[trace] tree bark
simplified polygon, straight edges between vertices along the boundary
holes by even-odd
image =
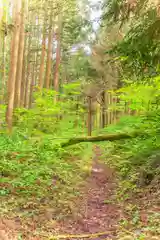
[[[88,136],[91,136],[92,132],[92,99],[89,95],[88,100],[88,117],[87,121],[88,125]]]
[[[26,81],[26,77],[27,65],[26,67],[27,63],[27,59],[26,61],[27,55],[27,48],[28,38],[26,35],[25,40],[25,44],[24,53],[23,62],[22,75],[21,90],[21,95],[20,93],[21,99],[20,106],[23,107],[24,107],[25,99],[25,91]]]
[[[24,107],[28,108],[29,106],[29,95],[30,91],[31,75],[30,77],[31,69],[31,54],[32,38],[32,26],[30,29],[28,43],[28,47],[27,60],[26,62],[27,66],[25,78],[24,94]]]
[[[32,87],[31,86],[32,91],[31,91],[33,95],[34,89],[34,86],[36,86],[40,85],[39,84],[39,80],[38,76],[39,78],[38,74],[39,76],[40,66],[39,62],[40,60],[39,51],[34,51],[36,52],[33,55],[33,59],[34,57],[33,63],[34,67],[32,68],[34,72],[33,71],[34,78],[33,77],[32,75],[32,80],[34,79],[33,84],[35,85],[33,86],[31,82]],[[40,13],[38,11],[38,20],[36,24],[38,29],[37,29],[36,33],[38,37],[37,36],[36,43],[36,49],[38,50],[39,48],[39,43],[41,40],[40,36],[39,38],[40,34],[40,30],[41,31],[39,27],[40,21],[40,16],[39,18]],[[32,98],[33,100],[33,96],[30,96],[30,100]]]
[[[20,97],[21,95],[20,106],[23,107],[24,107],[25,103],[25,92],[26,82],[27,78],[26,80],[27,66],[28,68],[27,64],[28,54],[28,49],[27,47],[29,43],[30,39],[30,37],[28,35],[31,33],[27,31],[25,31],[25,35],[24,50],[23,62],[22,73],[21,90],[21,92]],[[29,21],[29,17],[30,15],[28,9],[28,0],[25,0],[25,10],[24,8],[25,16],[25,22]]]
[[[1,74],[0,73],[1,87],[1,95],[2,99],[1,97],[0,101],[2,104],[5,103],[5,87],[6,83],[5,78],[6,80],[6,76],[5,71],[6,73],[5,64],[5,51],[6,41],[6,37],[4,31],[3,32],[1,38],[2,36],[2,44],[0,43],[2,47],[2,57],[1,62],[0,66],[1,64],[1,70],[0,68]]]
[[[46,45],[46,29],[45,25],[46,27],[46,22],[47,18],[45,16],[44,21],[43,32],[42,41],[42,45],[41,60],[40,64],[39,77],[39,88],[42,89],[44,84],[44,67],[45,61]]]
[[[58,92],[59,90],[59,70],[61,59],[61,39],[60,35],[61,37],[62,25],[62,16],[63,15],[59,14],[58,19],[58,24],[57,37],[57,41],[56,56],[56,64],[55,68],[54,83],[54,90]]]
[[[50,23],[48,37],[48,51],[47,55],[46,70],[46,75],[45,84],[45,88],[49,89],[50,87],[51,70],[51,66],[52,50],[52,39],[53,35],[52,22],[52,14],[50,17]]]
[[[8,46],[7,37],[7,26],[8,20],[7,11],[7,7],[8,5],[6,1],[2,0],[1,2],[0,0],[0,16],[0,46],[2,57],[0,60],[0,64],[1,66],[0,71],[1,89],[1,99],[0,99],[2,104],[6,104],[6,84],[6,65],[7,67],[6,60],[6,46]]]
[[[9,132],[11,133],[12,129],[13,119],[14,99],[15,95],[15,87],[16,75],[17,67],[18,53],[19,41],[20,23],[20,14],[21,2],[20,0],[16,0],[15,2],[14,0],[14,23],[15,21],[14,27],[12,39],[11,44],[11,56],[10,69],[8,81],[8,101],[6,113],[6,121]]]
[[[24,30],[25,26],[24,27],[25,13],[25,1],[23,1],[23,3],[21,15],[21,23],[20,28],[19,45],[18,58],[17,67],[16,80],[15,97],[15,107],[20,107],[21,97],[21,85],[22,79],[23,63],[24,52],[25,40],[25,34]]]
[[[105,102],[106,104],[105,95],[105,89],[101,94],[101,105],[102,103],[101,110],[101,128],[104,128],[106,123],[106,113],[105,115],[106,111],[106,109]]]
[[[30,96],[29,98],[30,94],[30,90],[31,78],[31,73],[30,75],[31,71],[31,63],[29,59],[27,70],[26,79],[25,94],[25,103],[24,104],[25,108],[29,108],[29,100]]]
[[[29,105],[29,109],[30,108],[32,107],[33,97],[33,92],[35,84],[35,79],[36,81],[35,77],[36,79],[35,71],[35,67],[36,63],[34,62],[32,66],[33,70],[32,71],[32,77],[31,81],[30,90]]]

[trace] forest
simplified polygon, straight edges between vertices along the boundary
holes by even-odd
[[[0,240],[35,240],[84,239],[107,240],[160,240],[160,0],[0,0]]]

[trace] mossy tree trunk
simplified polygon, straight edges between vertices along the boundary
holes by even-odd
[[[61,143],[60,147],[65,147],[73,145],[84,142],[96,142],[109,141],[113,141],[125,139],[129,139],[144,135],[145,134],[138,131],[135,131],[131,133],[120,133],[110,134],[98,136],[94,136],[82,137],[72,138],[67,141],[63,143]]]

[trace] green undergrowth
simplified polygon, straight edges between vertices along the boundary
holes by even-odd
[[[65,203],[66,199],[70,197],[76,197],[76,190],[79,184],[83,182],[85,178],[89,173],[91,162],[92,146],[89,144],[85,144],[85,149],[83,143],[74,147],[65,149],[57,148],[52,150],[52,147],[55,143],[55,139],[46,138],[40,142],[31,139],[25,140],[21,135],[15,134],[11,137],[7,137],[6,135],[0,135],[0,150],[1,164],[0,168],[1,176],[1,188],[0,193],[2,198],[1,207],[1,211],[8,211],[8,208],[14,208],[20,205],[26,204],[31,199],[35,201],[39,201],[44,198],[52,198],[57,205],[56,208],[61,203]]]
[[[32,205],[36,205],[42,206],[44,202],[48,201],[48,205],[52,203],[52,208],[61,209],[62,212],[69,208],[69,201],[78,197],[78,186],[83,182],[90,172],[91,166],[92,144],[80,144],[64,149],[60,147],[60,143],[78,135],[86,135],[86,129],[82,120],[83,109],[76,96],[75,91],[79,85],[74,83],[65,88],[67,93],[61,95],[59,101],[54,101],[56,94],[53,90],[44,90],[41,92],[36,92],[33,109],[16,109],[14,113],[14,127],[12,136],[8,136],[5,131],[5,127],[2,121],[1,125],[0,144],[0,156],[1,160],[0,169],[1,176],[0,181],[0,194],[2,199],[1,204],[1,212],[6,213],[10,211],[15,212],[19,211],[22,213],[21,209],[27,208],[28,204],[32,202]],[[1,115],[3,121],[5,110],[5,106],[1,106]],[[78,115],[76,110],[78,106]]]
[[[140,136],[135,138],[122,140],[110,143],[99,143],[104,148],[104,152],[103,157],[108,164],[109,163],[117,169],[120,176],[122,180],[126,181],[126,190],[131,188],[130,183],[133,183],[132,189],[135,186],[146,186],[150,184],[153,179],[158,179],[160,174],[160,109],[159,105],[160,93],[159,91],[160,87],[160,76],[156,76],[158,77],[147,79],[142,79],[142,81],[136,82],[132,80],[126,80],[123,88],[119,89],[115,92],[113,94],[120,96],[120,100],[118,106],[111,106],[117,111],[121,111],[126,101],[129,102],[130,108],[137,115],[129,116],[125,116],[121,118],[119,122],[115,125],[111,125],[101,130],[100,133],[103,134],[117,132],[131,132],[135,130],[141,133],[145,133]],[[122,195],[123,197],[123,190]]]
[[[127,116],[122,118],[118,124],[109,126],[101,131],[101,134],[111,133],[116,132],[116,133],[121,132],[130,132],[136,130],[144,133],[144,135],[136,138],[123,140],[107,143],[100,143],[100,146],[104,149],[103,153],[102,158],[105,159],[106,163],[110,164],[115,167],[118,171],[122,179],[130,180],[134,182],[138,181],[138,178],[141,173],[141,170],[146,170],[147,174],[151,173],[154,177],[159,174],[160,160],[160,138],[159,131],[160,115],[151,113],[151,114],[147,113],[149,114],[145,116]]]

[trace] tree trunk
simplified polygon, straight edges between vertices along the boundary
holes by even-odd
[[[2,55],[1,64],[1,68],[0,70],[2,74],[0,74],[1,82],[1,96],[2,98],[0,99],[2,104],[5,102],[5,94],[6,78],[5,63],[5,53],[6,39],[5,34],[3,31],[2,38]]]
[[[101,106],[100,106],[99,102],[97,102],[96,113],[96,128],[99,129],[100,129],[100,122],[101,118],[100,117]]]
[[[30,57],[28,60],[28,64],[26,78],[25,94],[25,105],[24,103],[25,108],[29,108],[29,100],[30,96],[29,98],[30,94],[30,90],[31,78],[31,66]]]
[[[8,101],[6,113],[6,121],[9,132],[11,132],[12,131],[13,117],[14,102],[15,92],[15,87],[16,75],[17,67],[18,53],[19,41],[20,23],[20,15],[21,1],[19,0],[15,0],[14,3],[14,27],[12,39],[11,44],[11,56],[10,69],[8,81]]]
[[[0,3],[0,56],[3,56],[0,59],[0,103],[2,103],[2,105],[5,101],[5,84],[6,86],[5,77],[5,55],[6,37],[6,29],[7,19],[5,3],[2,0]]]
[[[63,15],[59,14],[58,19],[58,24],[57,37],[57,41],[56,56],[56,64],[55,69],[54,84],[54,90],[58,92],[59,90],[59,70],[61,58],[61,39],[62,23],[62,16]]]
[[[46,18],[44,18],[44,23],[43,32],[42,41],[42,45],[41,60],[40,64],[39,77],[39,88],[41,89],[43,88],[44,80],[44,67],[45,61],[46,45],[46,28],[45,26],[46,22]]]
[[[26,79],[27,81],[26,77],[27,69],[28,65],[27,67],[28,52],[28,48],[27,48],[31,41],[31,37],[29,36],[28,38],[28,32],[25,32],[25,40],[24,45],[23,60],[22,75],[21,88],[21,92],[20,97],[21,95],[20,106],[23,107],[24,107],[25,103],[25,95]],[[28,21],[29,20],[28,7],[28,0],[25,0],[25,10],[24,8],[25,16],[25,21]]]
[[[21,21],[19,43],[18,59],[17,66],[16,80],[15,97],[15,107],[20,107],[21,97],[21,85],[22,79],[23,63],[24,52],[25,40],[25,34],[24,30],[25,26],[24,27],[25,13],[25,1],[23,1],[22,11],[21,16]]]
[[[92,136],[84,137],[80,137],[69,139],[68,141],[61,143],[60,147],[65,147],[73,145],[84,142],[94,142],[109,141],[113,141],[125,139],[129,139],[137,137],[142,136],[145,134],[137,131],[133,131],[135,132],[127,133],[119,133],[103,135],[99,136],[95,136],[91,137]]]
[[[109,106],[108,99],[108,91],[105,91],[105,109],[106,107],[105,116],[105,126],[109,125],[108,124],[108,110]]]
[[[35,73],[35,65],[36,65],[34,61],[32,68],[33,68],[32,72],[32,76],[30,88],[30,93],[29,108],[33,107],[32,106],[33,98],[33,92],[35,84],[35,76],[36,78]]]
[[[26,79],[26,75],[27,65],[26,67],[27,61],[26,62],[27,54],[27,45],[28,39],[26,36],[25,40],[25,44],[24,53],[23,62],[22,75],[21,90],[21,95],[20,93],[21,99],[21,101],[20,106],[23,107],[24,107],[25,99],[25,93]]]
[[[108,92],[107,97],[108,108],[107,109],[107,119],[108,125],[111,124],[111,109],[110,111],[111,103],[111,94],[112,93]]]
[[[101,128],[104,128],[106,123],[106,116],[105,111],[106,113],[106,109],[105,102],[106,104],[105,95],[105,91],[103,91],[101,95],[101,107],[102,105],[101,110]]]
[[[41,42],[40,31],[41,31],[39,27],[40,22],[40,18],[38,14],[38,20],[36,26],[37,24],[37,31],[36,33],[38,37],[37,36],[36,43],[36,47],[37,51],[35,51],[34,58],[33,62],[34,60],[33,66],[34,64],[33,70],[34,68],[34,86],[38,86],[39,86],[39,76],[40,66],[39,62],[40,58],[39,53],[39,43]],[[34,88],[33,86],[33,91],[34,89]],[[32,93],[33,95],[33,92]]]
[[[31,78],[30,74],[31,70],[31,49],[32,37],[31,35],[32,31],[32,27],[31,27],[29,35],[28,44],[27,63],[26,61],[27,65],[25,80],[24,93],[24,107],[28,108],[29,106],[29,98],[30,88]]]
[[[88,100],[88,117],[87,121],[88,127],[88,136],[91,136],[92,132],[92,99],[89,95]]]
[[[50,17],[50,23],[48,37],[48,51],[47,55],[46,70],[46,75],[45,84],[45,88],[49,89],[50,87],[51,70],[51,66],[52,52],[52,39],[53,35],[52,22],[52,14]]]

